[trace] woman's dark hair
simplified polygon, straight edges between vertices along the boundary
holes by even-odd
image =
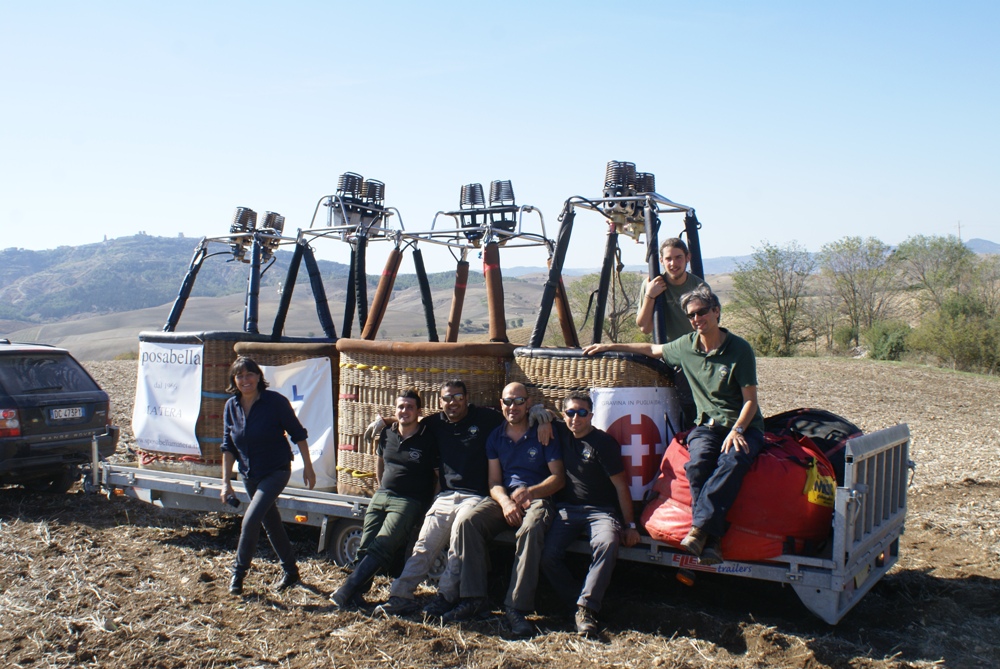
[[[239,356],[230,367],[228,376],[229,380],[225,391],[238,397],[242,396],[235,383],[235,376],[241,372],[247,372],[257,374],[259,378],[257,389],[259,393],[264,391],[268,387],[268,383],[265,381],[263,372],[260,367],[252,358],[245,356]]]

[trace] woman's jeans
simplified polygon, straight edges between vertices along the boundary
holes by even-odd
[[[245,573],[249,568],[253,557],[256,553],[261,527],[263,527],[283,569],[287,572],[295,571],[295,557],[275,501],[288,483],[290,476],[290,468],[271,472],[258,479],[244,479],[244,485],[251,499],[243,518],[236,558],[236,571]]]

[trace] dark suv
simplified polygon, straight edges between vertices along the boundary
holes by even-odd
[[[30,489],[65,492],[79,476],[80,465],[91,461],[92,439],[97,434],[99,455],[106,458],[115,452],[120,429],[110,424],[109,397],[68,351],[46,345],[14,343],[0,338],[0,483],[19,483]]]

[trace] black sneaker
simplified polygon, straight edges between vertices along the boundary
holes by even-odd
[[[594,612],[590,609],[584,606],[579,606],[575,615],[575,624],[577,633],[583,636],[592,636],[597,633],[598,627]]]
[[[534,632],[534,627],[531,623],[527,621],[523,613],[515,608],[508,607],[505,612],[505,618],[514,636],[523,637],[531,636]]]
[[[420,608],[418,602],[413,599],[409,599],[399,596],[391,596],[388,601],[379,607],[387,614],[399,616],[407,615],[415,612]]]
[[[488,598],[462,598],[458,604],[442,616],[444,623],[469,621],[488,609]]]
[[[422,611],[426,616],[433,617],[442,617],[456,607],[456,604],[448,600],[443,596],[438,594],[425,606],[423,607]]]

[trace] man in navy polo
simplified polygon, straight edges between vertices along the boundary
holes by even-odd
[[[481,502],[457,524],[456,553],[461,562],[460,603],[443,617],[445,622],[469,620],[487,609],[487,563],[489,542],[505,530],[515,530],[515,558],[505,602],[507,622],[516,636],[529,636],[535,628],[525,619],[525,614],[534,610],[534,601],[545,534],[553,518],[553,506],[550,497],[565,484],[561,449],[555,434],[546,447],[539,442],[536,428],[530,426],[528,418],[530,403],[525,386],[519,383],[511,383],[503,389],[501,404],[505,422],[492,433],[487,441],[488,475],[490,497]]]

